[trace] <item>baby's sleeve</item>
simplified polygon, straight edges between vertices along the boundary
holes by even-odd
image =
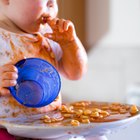
[[[59,44],[53,41],[48,39],[48,41],[51,47],[57,61],[59,61],[61,58],[63,53],[61,48]]]

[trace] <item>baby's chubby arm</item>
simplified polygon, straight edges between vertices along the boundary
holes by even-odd
[[[53,33],[46,33],[44,36],[57,42],[60,46],[63,52],[62,57],[59,62],[58,67],[59,71],[66,77],[69,79],[74,80],[76,80],[82,77],[82,75],[86,72],[87,66],[87,55],[83,46],[76,34],[75,27],[74,29],[74,25],[71,21],[62,19],[55,18],[54,20],[48,21],[48,23],[52,29],[53,31]]]
[[[7,87],[14,86],[16,85],[17,81],[16,81],[18,77],[18,71],[17,69],[13,64],[9,63],[10,64],[6,64],[2,66],[0,66],[0,95],[9,95],[10,93],[10,92],[7,88]]]

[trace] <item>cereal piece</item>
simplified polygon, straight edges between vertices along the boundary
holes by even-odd
[[[83,102],[78,102],[72,105],[75,105],[73,106],[81,107],[85,107],[87,105]]]
[[[91,112],[96,112],[100,113],[101,111],[101,109],[95,108],[90,109],[93,111]]]
[[[90,117],[83,115],[81,115],[80,118],[83,119],[88,119]]]
[[[83,114],[85,115],[89,115],[93,112],[91,110],[87,109],[85,110],[84,110]]]
[[[130,109],[130,113],[133,114],[137,114],[139,111],[136,105],[132,105]]]
[[[81,102],[81,107],[85,107],[87,105],[83,102]]]
[[[99,112],[92,112],[90,116],[94,118],[98,118],[99,116]]]
[[[69,110],[73,110],[75,108],[73,106],[69,106],[68,108]]]
[[[90,122],[95,122],[95,118],[90,118]]]
[[[61,108],[61,112],[65,112],[63,113],[68,112],[69,112],[68,107],[66,105],[62,105]]]
[[[109,116],[109,113],[106,111],[101,110],[103,111],[100,112],[101,116],[102,114],[104,118],[105,117]]]
[[[104,118],[104,116],[100,114],[98,118],[100,119]]]
[[[72,114],[64,114],[62,115],[66,118],[71,118],[72,116]]]
[[[80,109],[76,111],[75,114],[79,117],[83,114],[83,110]]]
[[[47,115],[45,115],[40,118],[42,119],[48,119],[49,121],[50,117]]]
[[[71,125],[74,126],[79,126],[80,124],[81,123],[77,120],[71,120]]]
[[[43,122],[46,123],[51,123],[52,122],[51,119],[44,119]]]
[[[88,119],[82,119],[81,122],[84,123],[89,124],[90,122],[90,120]]]
[[[109,107],[111,108],[110,109],[114,111],[119,111],[120,110],[120,106],[113,105]]]
[[[68,106],[70,107],[66,107],[68,108],[67,112],[70,113],[72,113],[73,115],[74,111],[74,107],[72,106]]]
[[[53,123],[58,122],[55,118],[51,118],[51,122]]]

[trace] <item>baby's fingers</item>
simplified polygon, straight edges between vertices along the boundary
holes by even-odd
[[[6,88],[0,88],[0,96],[5,96],[10,95],[10,91]]]
[[[18,72],[17,68],[13,65],[11,64],[7,64],[1,67],[0,68],[0,72],[4,73],[5,72]]]
[[[75,31],[74,26],[72,22],[68,20],[67,19],[64,23],[63,27],[64,31],[68,31],[70,29],[73,31]]]
[[[47,22],[52,29],[54,31],[58,29],[57,25],[59,20],[60,19],[56,18]]]
[[[64,29],[66,28],[64,28],[66,23],[66,20],[62,19],[58,20],[57,23],[58,29],[60,33],[63,33],[64,31],[68,31]]]
[[[1,87],[9,87],[14,86],[18,83],[17,82],[16,80],[2,80],[1,83]]]
[[[63,19],[56,18],[54,19],[49,21],[48,23],[53,30],[54,31],[58,30],[58,31],[62,33],[62,32],[67,31],[69,30],[67,29],[70,29],[74,31],[75,30],[74,27],[73,23],[71,21]]]
[[[15,72],[5,72],[4,74],[3,72],[2,79],[5,80],[16,80],[18,78],[18,74]]]

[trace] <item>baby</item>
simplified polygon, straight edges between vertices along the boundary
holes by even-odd
[[[44,107],[35,109],[31,108],[27,108],[19,104],[14,99],[7,88],[11,86],[15,86],[17,82],[18,74],[17,68],[13,65],[17,62],[22,59],[34,57],[43,59],[47,61],[53,65],[58,71],[62,75],[68,79],[73,80],[77,80],[83,76],[86,71],[87,67],[87,57],[86,53],[82,44],[78,38],[73,24],[71,21],[57,18],[58,8],[56,0],[0,0],[0,61],[0,117],[6,117],[11,115],[16,116],[23,114],[28,115],[42,113],[49,111],[55,110],[61,106],[61,98],[60,93],[56,100],[49,105]]]

